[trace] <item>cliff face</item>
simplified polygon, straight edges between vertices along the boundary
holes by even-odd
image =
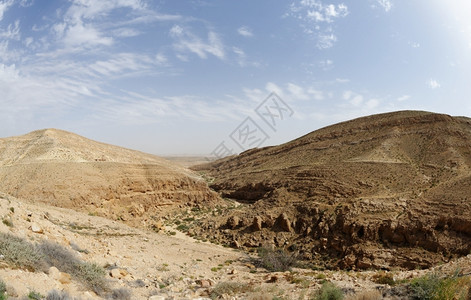
[[[0,139],[0,191],[30,201],[50,204],[61,207],[71,208],[116,219],[120,219],[137,226],[154,226],[155,221],[151,217],[170,209],[203,205],[212,205],[219,197],[207,187],[206,182],[193,172],[156,156],[93,141],[68,132],[52,129],[33,132],[23,136]]]
[[[471,249],[471,119],[424,112],[403,111],[361,118],[320,129],[293,141],[279,146],[250,150],[237,156],[228,158],[194,168],[215,178],[211,186],[223,196],[245,203],[225,219],[208,220],[207,228],[219,228],[218,239],[236,246],[251,247],[267,244],[299,251],[306,259],[323,262],[332,267],[357,268],[389,268],[396,266],[407,268],[426,267],[455,256],[468,255]]]

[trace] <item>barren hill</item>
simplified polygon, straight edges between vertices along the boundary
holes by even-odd
[[[209,204],[217,199],[217,195],[209,189],[204,181],[193,172],[156,156],[93,141],[69,132],[53,129],[38,130],[22,136],[0,139],[0,191],[29,201],[50,204],[61,207],[71,208],[126,221],[134,225],[147,227],[156,226],[150,217],[161,209]]]
[[[454,257],[470,254],[471,247],[471,119],[418,111],[403,111],[360,118],[323,128],[282,145],[250,150],[238,155],[193,168],[213,178],[211,186],[224,197],[235,199],[243,204],[222,218],[214,218],[202,227],[200,235],[218,227],[217,234],[211,234],[219,240],[237,247],[257,247],[264,244],[287,248],[298,252],[305,258],[331,267],[354,268],[390,268],[396,266],[407,268],[427,267]]]

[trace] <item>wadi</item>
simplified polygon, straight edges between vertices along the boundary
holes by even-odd
[[[165,158],[94,141],[69,132],[55,129],[38,130],[24,135],[0,139],[0,297],[11,299],[382,299],[471,299],[471,119],[421,111],[401,111],[364,117],[321,128],[282,145],[251,149],[239,154],[201,164],[202,158]]]

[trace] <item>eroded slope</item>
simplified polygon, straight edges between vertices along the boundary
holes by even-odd
[[[51,204],[57,206],[76,209],[126,221],[134,225],[148,227],[156,226],[151,216],[162,210],[189,206],[208,205],[217,200],[217,195],[209,189],[204,181],[193,172],[156,156],[93,141],[68,132],[52,129],[33,132],[23,136],[0,139],[0,190],[13,196],[35,202]]]
[[[202,233],[218,227],[218,239],[237,247],[256,247],[267,244],[299,251],[305,258],[332,266],[351,268],[389,268],[396,266],[408,268],[427,267],[455,256],[468,255],[471,249],[471,204],[470,199],[471,119],[425,112],[405,111],[361,118],[327,127],[280,146],[249,150],[239,155],[194,168],[214,178],[211,186],[224,197],[235,199],[244,205],[234,210],[225,218],[214,218],[202,229]]]

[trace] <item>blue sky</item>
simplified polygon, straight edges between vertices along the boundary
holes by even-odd
[[[326,125],[369,114],[407,109],[424,110],[471,117],[471,2],[464,0],[363,0],[357,1],[309,0],[292,1],[270,0],[206,1],[96,0],[0,0],[0,137],[13,136],[44,128],[60,128],[98,140],[156,154],[210,154],[221,142],[235,153],[246,149],[236,143],[234,132],[248,117],[264,135],[262,146],[283,143]],[[274,128],[255,109],[264,104],[271,92],[275,92],[292,114],[280,111]]]

